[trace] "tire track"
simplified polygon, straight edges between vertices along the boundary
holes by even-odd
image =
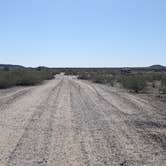
[[[62,79],[52,90],[52,91],[46,99],[46,101],[36,108],[36,110],[30,119],[24,133],[18,142],[15,148],[11,154],[8,160],[8,164],[9,166],[20,165],[22,166],[27,165],[31,165],[31,166],[35,165],[46,166],[49,155],[49,149],[52,132],[53,115],[55,112],[56,102],[56,100],[54,104],[54,100],[58,98],[62,84]]]
[[[162,149],[153,141],[155,140],[148,141],[144,138],[142,133],[139,133],[134,124],[130,121],[133,117],[133,115],[131,116],[126,115],[114,107],[109,102],[105,100],[99,92],[98,91],[99,95],[94,91],[92,91],[92,88],[87,87],[92,85],[90,85],[80,84],[80,85],[76,87],[79,88],[79,92],[84,96],[80,97],[86,101],[89,105],[90,109],[94,108],[99,111],[97,112],[103,112],[100,114],[105,117],[98,119],[98,121],[102,119],[102,120],[107,119],[109,124],[113,130],[114,135],[118,140],[120,145],[122,145],[122,148],[127,156],[125,157],[120,156],[126,159],[121,163],[127,163],[132,165],[134,161],[134,163],[138,163],[143,164],[147,163],[146,160],[151,164],[159,162],[164,158],[164,153]],[[109,137],[109,132],[105,134],[108,141],[113,139],[111,139],[107,137]],[[149,132],[145,130],[144,131],[147,135],[145,136],[150,136],[150,132]],[[108,126],[106,131],[111,131]],[[156,160],[154,163],[154,159]],[[81,92],[80,90],[81,87]],[[88,91],[87,88],[89,89]],[[148,118],[147,121],[148,123]],[[120,137],[117,136],[119,135]]]
[[[147,100],[145,100],[139,97],[135,96],[131,94],[129,94],[125,92],[122,93],[122,92],[113,91],[108,87],[100,85],[99,88],[108,93],[111,95],[114,95],[118,97],[123,99],[124,101],[125,102],[130,105],[133,105],[136,109],[140,110],[140,112],[144,111],[146,106],[149,106],[149,108],[152,112],[153,110],[153,113],[159,116],[162,116],[166,114],[162,113],[166,111],[161,109],[160,108],[151,102]],[[95,87],[96,83],[95,85],[91,85],[94,87]],[[146,111],[148,112],[148,108]],[[96,87],[98,87],[97,85]]]
[[[91,152],[90,156],[94,156],[88,159],[91,161],[94,157],[96,164],[101,165],[109,165],[111,164],[116,165],[120,164],[124,162],[126,157],[123,152],[122,154],[122,148],[115,135],[114,136],[114,131],[111,129],[109,124],[107,120],[100,112],[99,110],[96,110],[96,107],[88,96],[81,90],[81,86],[76,86],[76,84],[74,83],[72,84],[75,89],[71,92],[76,91],[76,94],[72,96],[76,96],[73,100],[75,101],[74,105],[78,107],[81,106],[82,110],[81,108],[82,113],[78,119],[81,123],[81,124],[77,127],[81,129],[80,130],[86,131],[86,130],[91,134],[87,134],[92,138],[93,142],[91,142]],[[82,123],[86,123],[85,124],[86,127],[82,128],[84,126]],[[84,144],[86,144],[85,141]]]
[[[71,107],[73,112],[74,120],[75,128],[74,126],[75,137],[80,136],[80,149],[82,156],[82,160],[83,158],[84,165],[91,166],[92,161],[89,160],[92,160],[94,158],[90,156],[93,155],[89,153],[91,153],[90,150],[86,149],[86,144],[88,144],[85,139],[82,135],[83,135],[84,132],[86,136],[87,138],[87,136],[92,137],[90,133],[87,131],[89,130],[87,125],[86,122],[86,118],[85,120],[86,114],[84,110],[86,109],[84,105],[80,99],[81,98],[77,95],[75,87],[72,82],[72,80],[70,80],[71,92],[70,90],[71,102]],[[94,163],[96,161],[93,161],[93,162]]]
[[[157,107],[153,105],[153,104],[139,98],[138,97],[138,101],[141,102],[142,100],[143,104],[149,104],[151,107],[152,108],[148,110],[146,109],[144,110],[142,106],[142,112],[140,112],[140,109],[138,109],[138,113],[140,113],[136,116],[126,116],[129,118],[126,120],[126,124],[129,126],[133,126],[133,129],[139,133],[141,138],[142,136],[148,145],[150,141],[152,145],[153,144],[155,150],[156,144],[158,145],[165,151],[164,153],[166,156],[166,135],[162,134],[161,131],[162,130],[166,130],[165,117],[164,115],[163,117],[163,112],[161,115],[161,111],[156,111]],[[118,97],[119,95],[119,98],[125,98],[125,100],[129,100],[130,103],[132,103],[132,99],[127,99],[125,93],[123,97],[122,94],[117,94]],[[92,85],[93,88],[95,88],[96,92],[97,93],[101,96],[97,89]],[[103,97],[102,97],[105,101],[111,104],[108,100]],[[116,93],[117,92],[113,92],[113,95],[116,95]],[[110,95],[112,94],[110,90],[109,91]],[[151,112],[151,113],[148,112],[152,111]],[[139,106],[137,107],[140,108]],[[145,112],[147,111],[148,113]],[[135,102],[134,104],[136,104]],[[160,151],[162,151],[161,149]]]
[[[1,111],[7,109],[9,105],[15,102],[17,102],[15,101],[20,99],[20,98],[28,93],[30,93],[32,90],[32,88],[28,88],[28,89],[19,90],[19,91],[11,95],[3,97],[0,98],[0,109]]]

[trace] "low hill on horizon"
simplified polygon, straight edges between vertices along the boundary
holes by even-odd
[[[4,69],[7,68],[11,70],[18,69],[38,68],[42,68],[47,69],[45,68],[49,69],[50,68],[50,69],[55,68],[56,70],[56,67],[49,67],[44,66],[32,67],[26,67],[21,65],[5,64],[0,64],[0,69]],[[107,67],[105,68],[116,69],[122,69],[126,68],[131,69],[142,69],[140,68],[145,69],[160,70],[166,70],[166,66],[161,65],[157,64],[156,65],[152,65],[148,67]],[[73,67],[60,67],[63,68],[67,68],[69,69]],[[94,67],[95,68],[104,68],[102,67]],[[88,68],[86,67],[79,67],[82,68]],[[90,68],[94,68],[92,67],[90,67]]]
[[[11,70],[14,69],[22,69],[26,67],[19,65],[5,64],[0,64],[0,69],[5,69],[6,68]]]
[[[155,69],[165,69],[166,67],[166,66],[158,65],[153,65],[148,68]]]

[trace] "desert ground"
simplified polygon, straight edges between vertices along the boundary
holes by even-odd
[[[0,90],[0,166],[166,166],[166,104],[147,97],[143,97],[115,88],[104,85],[92,83],[87,81],[79,80],[75,77],[70,76],[58,75],[54,79],[37,86],[21,87],[16,87],[4,90]]]

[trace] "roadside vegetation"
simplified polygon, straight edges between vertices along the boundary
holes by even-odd
[[[64,72],[67,75],[75,75],[80,79],[89,80],[95,83],[106,84],[116,87],[124,88],[131,92],[140,93],[151,93],[166,94],[166,71],[154,71],[150,69],[146,70],[145,69],[139,70],[141,69],[134,70],[136,69],[129,70],[120,69],[114,68],[116,69],[106,68],[51,68],[40,67],[36,68],[32,68],[16,69],[13,70],[6,68],[0,70],[0,88],[7,88],[12,86],[23,85],[23,86],[34,85],[38,84],[45,80],[48,80],[54,78],[54,75]]]
[[[131,91],[137,92],[137,93],[142,91],[146,88],[147,82],[146,78],[142,76],[138,75],[124,75],[126,76],[121,76],[118,81],[122,84],[123,87]]]
[[[0,70],[0,88],[8,88],[14,86],[22,85],[24,86],[35,85],[40,83],[45,80],[48,80],[54,78],[54,75],[55,73],[49,70],[37,68],[38,69],[27,69],[13,70],[3,69],[5,70]]]
[[[166,94],[166,76],[164,76],[161,81],[161,83],[160,92]]]
[[[66,74],[73,75],[77,75],[79,79],[89,80],[96,83],[107,84],[111,85],[112,86],[119,86],[124,88],[130,91],[130,92],[141,93],[154,93],[152,92],[166,94],[166,73],[161,71],[149,71],[144,70],[140,71],[134,71],[136,70],[130,71],[122,70],[118,69],[116,70],[104,68],[103,69],[99,69],[95,68],[97,69],[77,69],[69,70],[65,71]]]

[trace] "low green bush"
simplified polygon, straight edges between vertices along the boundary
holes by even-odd
[[[85,73],[87,72],[79,74],[78,78],[80,79],[91,80],[92,82],[106,84],[110,84],[112,87],[114,84],[114,77],[111,75],[105,75],[101,73],[91,72],[93,73]]]
[[[162,93],[166,94],[166,76],[165,74],[162,78],[161,82],[161,86],[159,90],[160,90],[160,93]]]
[[[30,69],[32,70],[20,70],[4,71],[0,71],[0,88],[7,88],[12,86],[21,85],[25,85],[25,86],[38,84],[44,80],[52,79],[54,77],[54,73],[50,71],[44,70],[38,71],[34,69]]]
[[[144,88],[145,90],[146,85],[146,81],[144,77],[138,76],[131,75],[127,76],[123,76],[121,79],[121,81],[120,81],[124,88],[131,90],[135,92],[139,92],[143,90]]]
[[[78,79],[82,79],[86,80],[90,79],[90,74],[86,73],[82,73],[78,75]]]
[[[166,75],[164,75],[161,80],[163,86],[166,86]]]
[[[161,86],[163,87],[160,87],[159,92],[160,90],[160,93],[166,94],[166,86]]]
[[[70,75],[72,74],[77,75],[79,79],[91,80],[92,82],[105,84],[109,84],[112,86],[117,85],[118,87],[119,83],[125,88],[128,89],[133,92],[149,92],[147,91],[152,89],[150,88],[155,88],[158,93],[158,89],[164,93],[165,93],[166,81],[166,74],[163,72],[155,72],[152,70],[131,70],[131,72],[127,73],[128,72],[124,73],[119,69],[100,68],[86,68],[82,69],[77,68],[79,69],[72,69],[68,70],[68,68],[65,72]],[[159,82],[159,84],[155,85],[157,84],[154,83]],[[161,81],[161,85],[160,87],[160,83]]]

